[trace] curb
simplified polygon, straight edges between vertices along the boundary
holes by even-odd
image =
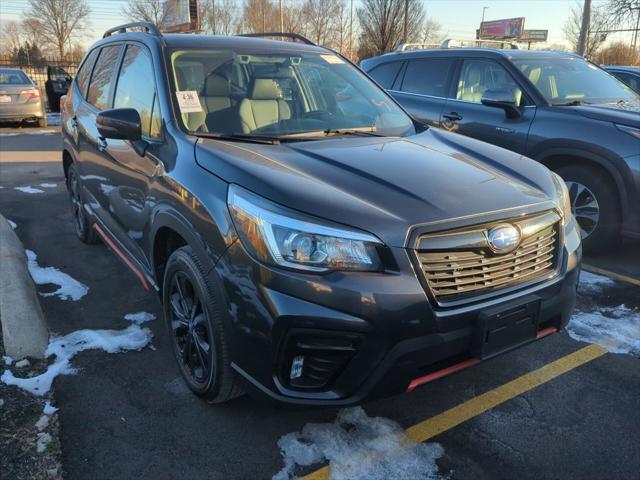
[[[48,332],[35,287],[27,268],[27,261],[24,246],[12,229],[5,217],[0,214],[0,320],[5,351],[7,355],[17,359],[29,356],[42,359],[48,343]]]

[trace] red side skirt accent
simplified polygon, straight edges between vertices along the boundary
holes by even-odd
[[[149,287],[146,279],[142,273],[131,261],[128,257],[102,229],[98,224],[94,223],[92,226],[102,238],[109,246],[123,261],[133,272],[138,278],[142,284],[145,290],[149,291]]]
[[[480,358],[473,358],[467,360],[443,369],[436,371],[424,376],[412,380],[407,389],[407,393],[411,392],[417,387],[455,372],[462,370],[466,368],[474,365],[480,362]]]
[[[558,328],[554,327],[547,327],[547,328],[540,330],[537,334],[536,339],[539,339],[547,336],[551,334],[559,332]]]

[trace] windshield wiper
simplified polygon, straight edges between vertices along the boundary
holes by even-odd
[[[337,129],[329,129],[298,132],[282,135],[278,137],[280,140],[295,139],[322,138],[330,136],[351,135],[373,136],[380,137],[384,137],[385,135],[378,133],[375,127],[355,127],[357,128]]]
[[[560,102],[552,103],[552,106],[573,106],[586,105],[591,103],[583,100],[572,100],[570,101],[564,102]]]
[[[265,144],[279,144],[281,140],[277,137],[242,134],[226,134],[206,132],[191,132],[195,136],[205,138],[210,138],[220,140],[238,141]]]

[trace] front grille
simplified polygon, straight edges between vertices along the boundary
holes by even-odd
[[[472,297],[478,294],[532,281],[536,279],[541,280],[555,273],[557,265],[560,217],[556,212],[551,211],[528,217],[504,220],[499,222],[421,236],[418,240],[417,256],[424,278],[431,293],[437,301],[444,302]],[[515,250],[506,254],[495,253],[490,247],[487,238],[487,232],[497,225],[506,223],[516,226],[521,231],[521,242]]]

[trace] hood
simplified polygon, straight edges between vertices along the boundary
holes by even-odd
[[[372,233],[388,245],[404,247],[411,226],[545,202],[554,196],[554,183],[546,168],[535,162],[503,149],[456,134],[431,129],[421,134],[406,138],[358,137],[333,137],[317,141],[306,141],[267,145],[224,141],[199,138],[196,148],[196,158],[201,167],[231,183],[235,183],[268,199],[297,210]]]
[[[559,108],[569,108],[573,109],[583,116],[597,120],[626,125],[640,128],[640,103],[635,104],[618,105],[614,104],[604,104],[584,105],[572,107],[556,107]]]

